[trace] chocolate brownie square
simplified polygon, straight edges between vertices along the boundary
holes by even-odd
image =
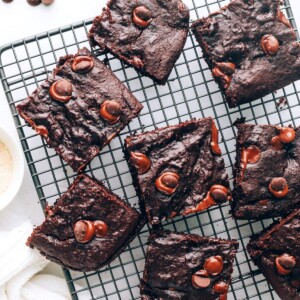
[[[128,161],[133,178],[133,182],[140,200],[141,208],[146,214],[150,223],[154,225],[167,218],[179,215],[185,215],[202,211],[212,206],[231,200],[231,196],[228,179],[220,149],[218,145],[218,131],[213,120],[209,118],[193,120],[176,125],[158,129],[129,137],[125,141],[125,156]]]
[[[132,119],[136,117],[142,108],[140,103],[105,65],[84,48],[75,55],[69,55],[62,57],[52,75],[34,91],[32,95],[17,106],[18,114],[39,134],[43,136],[48,144],[76,171],[82,171],[85,167]]]
[[[299,179],[300,175],[300,128],[284,127],[264,125],[238,124],[237,147],[237,154],[234,175],[235,176],[232,207],[234,216],[240,219],[260,219],[286,215],[296,208],[300,206],[300,183]]]
[[[294,300],[300,300],[300,214],[300,210],[298,209],[284,219],[279,222],[276,222],[261,233],[252,237],[247,247],[247,249],[252,259],[278,294],[281,299]]]
[[[157,231],[151,233],[146,259],[144,274],[141,284],[141,300],[170,299],[178,300],[193,299],[211,300],[215,299],[226,300],[232,272],[233,272],[233,262],[238,246],[238,242],[234,240],[225,240],[202,237],[196,235],[182,234],[165,231]]]
[[[132,207],[98,182],[86,175],[79,175],[67,191],[52,207],[48,207],[46,219],[43,224],[35,228],[32,234],[28,239],[27,244],[29,247],[38,249],[46,258],[67,268],[80,271],[89,271],[98,270],[112,261],[119,255],[136,236],[145,223],[144,218]]]
[[[208,16],[193,23],[192,30],[202,49],[204,57],[212,71],[214,77],[224,93],[230,108],[257,99],[300,79],[300,45],[297,41],[296,34],[284,14],[280,9],[281,0],[233,0],[226,6]]]
[[[110,0],[100,16],[95,18],[89,36],[92,45],[98,45],[103,52],[109,52],[123,61],[132,66],[142,74],[150,77],[158,83],[165,84],[173,68],[183,49],[187,38],[189,26],[189,9],[179,0],[170,0],[166,1],[158,0],[141,0],[137,1],[117,0]]]

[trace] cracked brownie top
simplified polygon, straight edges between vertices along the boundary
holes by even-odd
[[[164,84],[169,76],[174,65],[181,53],[187,38],[189,26],[189,9],[179,0],[141,0],[137,1],[119,0],[110,0],[108,3],[101,16],[95,17],[89,36],[92,45],[99,45],[100,49],[104,51],[108,51],[134,67],[143,74],[149,76],[159,83]]]
[[[238,124],[237,149],[237,157],[235,167],[235,178],[233,196],[233,210],[234,214],[237,218],[248,219],[253,219],[267,218],[286,215],[297,207],[300,207],[300,184],[299,180],[300,174],[300,128],[284,127],[265,125]]]

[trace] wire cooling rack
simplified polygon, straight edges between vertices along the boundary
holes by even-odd
[[[100,55],[96,49],[94,54],[106,62],[115,73],[144,105],[142,113],[90,163],[86,172],[95,177],[104,181],[107,186],[132,204],[137,204],[137,199],[128,167],[123,155],[123,141],[126,136],[136,131],[150,130],[156,127],[175,124],[181,121],[210,116],[215,118],[222,137],[221,146],[227,170],[232,180],[232,168],[235,157],[235,130],[233,124],[237,118],[245,117],[247,122],[262,124],[300,125],[300,83],[297,82],[259,100],[229,110],[202,56],[201,50],[190,32],[184,51],[173,70],[168,83],[164,86],[155,85],[149,78],[142,77],[131,68],[125,66],[117,59],[109,55]],[[80,48],[89,46],[86,36],[91,24],[90,20],[78,23],[13,43],[0,49],[0,75],[7,98],[18,132],[35,186],[43,209],[47,201],[51,204],[66,191],[76,175],[34,131],[25,125],[24,121],[17,115],[15,105],[30,95],[54,67],[59,57],[69,53],[75,53]],[[279,299],[273,290],[250,260],[245,248],[251,235],[268,226],[272,220],[258,221],[236,221],[231,217],[229,205],[214,207],[204,212],[163,223],[164,228],[215,237],[237,239],[241,245],[236,257],[229,299]],[[143,270],[147,238],[149,233],[149,227],[145,226],[140,234],[120,256],[106,268],[96,272],[82,273],[63,270],[73,299],[116,299],[127,300],[140,298],[139,285]],[[185,0],[190,9],[192,21],[218,9],[229,1],[209,0]],[[286,0],[283,9],[295,29],[295,24],[288,0]],[[284,106],[283,97],[288,101]]]

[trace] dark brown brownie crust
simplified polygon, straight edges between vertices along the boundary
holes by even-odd
[[[193,235],[174,233],[167,231],[153,231],[150,236],[148,248],[146,256],[146,263],[144,273],[144,277],[141,282],[141,292],[142,300],[168,299],[185,300],[197,300],[195,299],[207,300],[220,299],[220,294],[215,292],[213,289],[214,284],[224,280],[228,285],[231,281],[231,275],[233,271],[233,262],[238,246],[238,242],[233,240],[228,240],[214,239]],[[215,276],[211,276],[211,283],[207,288],[199,289],[194,287],[192,283],[192,277],[194,273],[203,268],[204,263],[206,259],[213,256],[221,256],[223,261],[223,269],[221,273]]]
[[[278,221],[259,234],[252,237],[250,242],[247,247],[247,249],[252,259],[281,298],[285,300],[300,300],[300,288],[293,286],[292,281],[296,283],[300,283],[300,210],[297,210],[286,218],[279,222]],[[277,272],[275,261],[277,257],[284,254],[292,255],[296,260],[296,265],[288,275],[281,275]]]
[[[36,89],[33,94],[16,107],[19,113],[33,127],[42,125],[47,128],[49,134],[46,138],[47,143],[72,167],[74,171],[82,171],[89,162],[98,154],[100,150],[112,140],[132,119],[136,117],[142,108],[142,106],[138,101],[107,67],[101,62],[97,58],[93,57],[94,63],[94,68],[88,74],[81,74],[73,72],[71,68],[75,56],[84,56],[92,57],[90,52],[85,47],[75,55],[69,55],[61,58],[57,67],[49,78]],[[73,91],[71,100],[66,103],[59,102],[52,99],[49,94],[50,85],[62,78],[69,80],[73,86]],[[99,112],[101,104],[106,100],[115,100],[122,106],[122,113],[119,121],[115,125],[110,125],[101,118]]]
[[[210,118],[204,118],[206,119],[192,120],[173,126],[166,127],[129,137],[125,141],[125,156],[129,164],[133,178],[133,182],[139,196],[141,207],[146,214],[150,223],[156,224],[165,219],[177,215],[192,213],[195,208],[207,197],[208,193],[213,185],[221,185],[229,189],[228,177],[225,170],[223,158],[212,151],[212,128],[214,121]],[[179,185],[175,192],[171,195],[166,195],[157,190],[155,184],[157,177],[166,172],[175,172],[180,175]],[[131,158],[131,152],[136,152],[145,154],[151,160],[151,168],[144,174],[139,174],[136,166]]]
[[[52,207],[48,208],[48,214],[43,224],[34,229],[32,235],[28,238],[27,245],[40,251],[46,258],[59,264],[67,268],[80,271],[91,271],[99,269],[108,264],[118,256],[136,236],[145,223],[144,218],[133,208],[98,182],[86,175],[79,175],[67,191]],[[80,220],[86,220],[91,221],[100,220],[105,222],[108,226],[108,231],[106,236],[102,238],[95,237],[89,243],[80,243],[76,241],[73,229],[74,224]]]
[[[300,207],[300,184],[299,180],[300,176],[300,128],[295,129],[296,136],[293,142],[286,144],[282,144],[283,148],[279,149],[272,145],[272,139],[279,134],[279,126],[264,125],[238,124],[237,148],[237,154],[234,175],[235,176],[232,207],[234,216],[240,219],[260,219],[286,215],[293,211],[295,208]],[[271,193],[269,189],[269,185],[273,178],[285,178],[288,186],[289,190],[286,196],[282,198],[278,198]],[[260,159],[255,163],[248,163],[245,170],[242,161],[242,150],[255,146],[260,150]]]
[[[234,0],[223,8],[207,17],[196,21],[192,26],[192,30],[203,51],[204,57],[211,69],[215,68],[218,63],[232,63],[237,67],[232,75],[228,74],[232,81],[227,89],[224,84],[224,77],[214,76],[224,93],[230,107],[234,107],[241,104],[263,97],[271,92],[281,88],[300,78],[300,45],[296,40],[296,34],[285,17],[279,13],[280,0]],[[266,35],[272,35],[279,41],[279,49],[276,55],[266,55],[261,46],[261,38]]]
[[[102,51],[108,51],[133,67],[142,74],[150,77],[160,84],[164,84],[167,80],[175,63],[179,57],[182,51],[186,41],[189,27],[189,12],[187,7],[179,0],[145,0],[137,1],[115,0],[110,0],[108,3],[101,16],[95,17],[89,36],[92,45],[98,45]],[[152,12],[152,20],[147,28],[142,28],[134,24],[132,20],[133,10],[138,6],[143,6]]]

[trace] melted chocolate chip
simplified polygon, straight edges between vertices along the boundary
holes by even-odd
[[[173,194],[178,186],[180,178],[180,177],[177,173],[173,172],[165,172],[167,173],[163,173],[158,179],[157,177],[155,184],[157,189],[161,192],[165,194],[169,195]]]
[[[55,100],[62,102],[67,102],[71,99],[72,95],[73,86],[72,85],[68,80],[64,79],[60,79],[52,84],[49,92],[51,97]]]
[[[269,189],[272,194],[276,197],[278,198],[282,198],[284,197],[288,194],[289,188],[288,190],[288,185],[286,179],[282,177],[273,178],[269,186]]]
[[[290,28],[292,27],[289,21],[286,17],[284,13],[279,9],[278,8],[277,16],[277,20],[278,18],[279,22],[283,23],[285,25]]]
[[[205,260],[204,268],[209,274],[215,276],[221,273],[223,269],[223,260],[221,256],[213,256]]]
[[[120,104],[117,101],[113,100],[107,100],[103,102],[100,109],[100,115],[108,124],[112,125],[118,122],[119,121],[122,110],[122,108]]]
[[[133,11],[132,21],[138,26],[142,28],[144,28],[148,27],[152,19],[152,16],[151,11],[144,6],[138,6],[140,7],[136,7]]]
[[[229,76],[225,74],[221,71],[219,67],[215,67],[214,69],[213,67],[212,73],[214,77],[219,78],[221,79],[219,80],[221,80],[223,84],[225,89],[226,89],[230,86],[231,80],[231,76]]]
[[[295,266],[296,264],[296,259],[292,256],[288,254],[284,254],[282,255],[277,257],[275,261],[275,265],[277,269],[277,272],[281,275],[286,275],[290,273]]]
[[[98,220],[99,221],[94,221],[95,233],[96,237],[101,238],[101,237],[105,237],[107,235],[108,227],[106,223],[102,221]]]
[[[80,243],[86,243],[88,242],[94,237],[95,233],[95,228],[93,222],[89,221],[82,220],[77,222],[76,222],[74,226],[74,231],[75,239]]]
[[[84,74],[89,72],[93,69],[94,65],[94,61],[92,57],[86,56],[78,56],[76,57],[75,57],[73,62],[72,65],[72,70],[77,73]]]
[[[262,37],[261,42],[261,46],[263,49],[266,55],[276,55],[279,49],[279,43],[277,39],[272,35],[266,35]]]
[[[34,128],[38,134],[46,138],[47,138],[49,134],[48,130],[45,126],[41,125],[37,125],[39,126],[35,126],[35,128]]]
[[[211,278],[210,280],[209,275],[206,270],[198,270],[192,277],[192,283],[194,287],[202,289],[206,288],[210,285],[211,281]]]
[[[135,166],[139,174],[143,174],[147,173],[151,166],[151,162],[150,160],[145,154],[137,152],[131,152],[130,155],[130,160],[131,164]]]
[[[218,130],[216,126],[214,121],[212,121],[212,131],[211,144],[211,148],[213,152],[217,155],[221,155],[222,153],[218,143]]]
[[[229,285],[225,282],[223,281],[219,281],[221,282],[216,282],[218,283],[214,284],[213,289],[215,292],[220,294],[227,293],[228,291]]]

